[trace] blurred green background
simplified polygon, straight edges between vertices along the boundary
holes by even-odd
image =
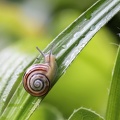
[[[114,62],[119,41],[119,33],[120,29],[119,23],[120,15],[118,14],[104,27],[99,31],[81,53],[74,61],[68,69],[66,73],[62,76],[49,93],[42,102],[41,104],[35,112],[31,117],[30,120],[34,120],[44,116],[48,115],[50,111],[58,111],[51,114],[58,114],[58,113],[66,118],[68,118],[73,111],[78,108],[82,106],[83,107],[89,108],[95,111],[101,115],[104,116],[107,103],[107,100]],[[96,0],[89,0],[91,1],[85,0],[57,0],[59,1],[53,0],[1,0],[0,3],[0,49],[1,51],[11,46],[16,46],[17,49],[16,52],[20,52],[24,54],[31,54],[29,55],[37,54],[35,47],[38,46],[42,49],[55,37],[84,11],[92,5]]]

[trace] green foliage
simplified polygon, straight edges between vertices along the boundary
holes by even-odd
[[[120,118],[120,90],[119,92],[120,88],[120,48],[119,46],[117,56],[114,69],[112,79],[110,90],[109,96],[107,109],[106,116],[106,120],[119,120]]]
[[[68,120],[104,120],[101,116],[94,112],[88,109],[82,108],[79,109],[74,111],[74,112],[70,117]]]
[[[31,46],[30,42],[34,39],[33,46],[39,46],[40,42],[41,43],[43,47],[48,41],[45,43],[41,42],[43,41],[38,41],[38,39],[35,39],[36,33],[30,31],[34,31],[34,26],[33,29],[28,29],[24,31],[18,32],[19,34],[17,34],[14,27],[13,29],[7,20],[8,24],[7,26],[4,22],[4,20],[0,19],[2,21],[0,25],[5,25],[8,27],[7,29],[9,32],[11,27],[12,29],[12,33],[10,33],[12,37],[13,32],[16,32],[15,36],[18,36],[18,38],[24,41],[17,41],[16,43],[12,44],[12,43],[8,46],[3,42],[4,44],[1,43],[1,51],[0,55],[1,59],[0,63],[1,67],[0,78],[0,85],[1,83],[0,90],[0,120],[24,120],[29,119],[31,115],[32,115],[43,99],[45,97],[39,97],[39,98],[31,96],[24,90],[22,83],[22,77],[26,68],[32,64],[37,62],[39,61],[35,60],[37,56],[35,51]],[[97,2],[85,12],[80,16],[69,26],[54,39],[44,50],[45,53],[49,52],[51,48],[51,46],[55,46],[53,48],[53,53],[56,57],[56,59],[58,67],[58,71],[54,82],[52,82],[52,87],[53,87],[60,77],[65,73],[69,66],[79,53],[81,53],[84,47],[85,49],[87,44],[99,29],[107,23],[120,9],[120,1],[118,0],[113,0],[115,1],[110,0],[104,1],[106,0],[100,0]],[[47,119],[49,118],[54,119],[63,119],[62,115],[56,110],[51,107],[47,110],[46,108],[42,110],[43,112],[45,111],[47,115],[42,114],[42,112],[40,118]],[[86,109],[81,109],[80,111],[80,115],[88,114],[89,115],[97,118],[93,118],[95,119],[99,119],[98,115],[91,112]],[[19,24],[17,20],[16,25],[18,25],[18,31],[22,28]],[[80,117],[79,114],[79,109],[78,112],[73,115],[74,116]],[[110,98],[108,103],[113,103],[114,100],[110,100],[111,98],[110,96]],[[115,114],[116,108],[114,111],[114,108],[111,114]],[[12,22],[14,17],[10,17],[10,21]],[[118,97],[116,101],[117,105],[118,103],[119,96]],[[111,90],[116,87],[116,82],[114,86]],[[30,52],[26,51],[25,48],[26,47]],[[20,37],[21,35],[24,36],[24,39]],[[107,111],[109,111],[111,108],[108,107]],[[114,96],[113,95],[112,91],[110,95],[111,96]],[[40,54],[37,58],[41,58]],[[4,14],[0,14],[2,16],[4,16]],[[26,33],[28,36],[30,37],[26,37]],[[60,95],[58,93],[58,99]],[[72,99],[71,95],[69,99]],[[33,33],[32,35],[29,33]],[[5,46],[4,48],[3,50],[3,46]],[[53,111],[52,113],[49,111]],[[118,94],[118,92],[115,93]],[[49,105],[46,106],[49,107]]]
[[[38,118],[42,120],[50,120],[48,119],[53,120],[64,120],[62,114],[54,107],[50,105],[46,104],[41,104],[39,108],[38,106],[38,110],[37,108],[36,112],[34,112],[32,116],[31,116],[29,120],[33,120],[37,118],[38,120]]]

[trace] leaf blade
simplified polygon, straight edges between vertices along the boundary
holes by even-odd
[[[76,110],[75,110],[68,120],[104,120],[102,117],[93,111],[89,109],[84,108],[80,108]]]
[[[107,109],[106,114],[106,120],[115,120],[113,119],[118,120],[120,119],[120,93],[119,95],[120,91],[120,46],[119,46],[117,54],[116,62],[115,63],[114,70],[113,74],[112,79],[110,90],[108,101]]]

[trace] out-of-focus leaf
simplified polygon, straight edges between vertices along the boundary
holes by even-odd
[[[16,87],[20,84],[21,80],[20,76],[23,71],[26,67],[27,66],[28,66],[35,57],[34,55],[30,54],[24,54],[20,52],[18,52],[18,48],[14,46],[10,47],[4,48],[6,49],[1,50],[0,55],[1,60],[0,61],[0,67],[1,65],[0,72],[0,85],[1,83],[0,88],[0,113],[4,110],[10,100],[13,95],[14,91],[16,91]],[[19,99],[19,94],[17,94],[16,98],[18,97]],[[10,106],[14,106],[14,102],[13,101],[13,105],[11,104],[12,105]],[[9,107],[8,110],[12,108],[10,107]]]
[[[61,113],[54,107],[50,105],[46,104],[43,104],[39,107],[38,108],[30,118],[29,120],[41,119],[42,120],[64,120]]]

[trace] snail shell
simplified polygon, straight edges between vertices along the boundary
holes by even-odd
[[[50,91],[51,82],[54,80],[56,72],[56,68],[57,64],[56,66],[55,56],[50,53],[50,54],[43,55],[45,54],[41,53],[41,51],[37,48],[40,52],[43,56],[44,55],[44,63],[42,64],[43,63],[39,64],[35,64],[31,66],[31,67],[27,69],[23,77],[23,85],[26,91],[32,95],[35,96],[42,96],[48,93],[49,89]]]

